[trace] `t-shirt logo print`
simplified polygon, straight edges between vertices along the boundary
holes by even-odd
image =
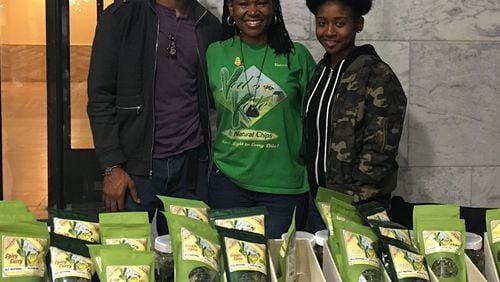
[[[286,98],[286,93],[273,81],[263,73],[259,77],[260,71],[256,66],[252,66],[246,70],[246,76],[244,66],[237,66],[231,75],[226,67],[223,67],[220,72],[222,89],[219,94],[215,98],[223,105],[233,113],[232,128],[239,128],[243,124],[245,127],[250,128],[273,108]],[[258,110],[249,115],[249,108]]]

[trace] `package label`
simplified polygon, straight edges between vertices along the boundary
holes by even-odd
[[[226,251],[227,253],[229,269],[230,272],[241,271],[257,271],[267,275],[266,264],[267,266],[267,261],[265,248],[266,248],[265,244],[261,244],[243,241],[244,240],[238,240],[231,238],[225,238]]]
[[[219,257],[220,247],[207,240],[202,237],[198,236],[185,228],[181,228],[181,236],[182,256],[183,260],[192,260],[202,262],[210,266],[217,271],[219,270],[219,263],[218,259]]]
[[[46,268],[45,261],[45,255],[48,248],[47,243],[48,245],[47,239],[37,238],[21,237],[4,235],[2,238],[2,249],[3,259],[2,277],[7,278],[12,277],[35,276],[44,277]]]

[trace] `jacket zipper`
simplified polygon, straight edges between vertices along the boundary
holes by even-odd
[[[126,110],[136,110],[137,114],[140,114],[142,111],[143,106],[141,105],[137,106],[127,106],[129,107],[123,106],[116,106],[117,109]]]
[[[206,104],[207,116],[207,133],[208,137],[207,140],[208,144],[205,145],[209,148],[207,149],[209,149],[207,153],[208,155],[208,175],[209,177],[210,173],[212,165],[211,159],[212,153],[212,148],[211,141],[212,143],[211,130],[210,119],[209,114],[210,116],[210,111],[208,89],[208,80],[207,75],[204,71],[203,65],[202,63],[201,68],[202,73],[205,81],[204,85],[205,91]],[[207,10],[204,11],[204,12],[195,23],[195,30],[199,23],[206,14]],[[197,43],[197,47],[196,47],[199,59],[201,60],[201,56],[198,44]],[[196,34],[196,29],[195,31]],[[200,121],[201,123],[201,118]]]
[[[333,98],[333,102],[331,102],[332,97],[331,96],[329,101],[328,101],[326,114],[325,135],[325,143],[323,161],[323,169],[326,179],[327,167],[326,162],[327,158],[328,148],[329,148],[328,143],[328,131],[331,123],[330,121],[330,117],[329,117],[331,110],[332,114],[335,108],[335,104],[340,94],[340,92],[336,90],[339,81],[342,81],[344,73],[341,73],[343,65],[345,61],[345,59],[340,63],[335,82],[333,89],[334,93]],[[332,110],[329,109],[331,105]]]
[[[152,127],[152,139],[151,144],[150,157],[149,178],[152,179],[153,169],[153,152],[154,148],[155,128],[155,113],[154,115],[155,107],[155,83],[156,79],[157,63],[158,37],[159,39],[159,19],[158,15],[155,10],[150,3],[150,7],[157,18],[157,22],[156,39],[155,48],[154,69],[154,78],[152,86],[153,89],[152,94],[152,120],[153,118]]]

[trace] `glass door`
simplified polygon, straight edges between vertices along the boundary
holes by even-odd
[[[91,46],[98,17],[104,7],[110,4],[113,0],[46,0],[47,6],[47,37],[48,67],[47,72],[48,82],[48,138],[49,206],[84,212],[98,212],[101,208],[102,178],[95,154],[86,108],[87,101],[86,82],[88,70]]]

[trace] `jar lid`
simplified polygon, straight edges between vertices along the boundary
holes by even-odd
[[[328,230],[326,229],[322,230],[320,230],[315,233],[316,243],[317,245],[322,246],[324,245],[324,243],[328,238]]]
[[[155,250],[164,253],[172,253],[172,249],[170,235],[166,234],[168,235],[165,235],[159,236],[155,238]]]
[[[477,234],[469,232],[466,232],[466,244],[465,249],[480,250],[482,247],[482,240],[483,240],[481,236]]]
[[[304,231],[296,231],[296,239],[301,239],[306,240],[310,243],[313,248],[315,244],[315,235],[311,233]],[[287,233],[283,233],[281,236],[281,239],[284,239]]]

